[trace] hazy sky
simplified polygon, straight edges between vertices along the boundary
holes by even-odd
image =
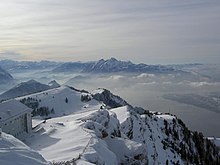
[[[103,58],[115,57],[122,60],[133,60],[134,62],[157,63],[188,63],[192,62],[215,63],[220,62],[220,0],[140,0],[136,1],[132,0],[34,0],[0,0],[0,59],[6,58],[20,60],[39,60],[44,59],[48,60],[71,61],[82,61],[95,60]]]

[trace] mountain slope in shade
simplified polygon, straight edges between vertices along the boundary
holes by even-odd
[[[3,165],[21,164],[26,165],[49,165],[49,163],[45,161],[45,160],[40,154],[35,151],[31,149],[23,143],[17,139],[10,135],[3,133],[2,132],[0,139],[0,164]]]
[[[52,87],[48,85],[42,84],[34,80],[30,80],[26,82],[23,82],[21,83],[9,90],[0,95],[0,100],[5,100],[18,97],[21,96],[22,96],[38,92],[47,90],[52,88]]]
[[[12,76],[6,71],[0,67],[0,84],[9,83],[13,81],[14,80]]]

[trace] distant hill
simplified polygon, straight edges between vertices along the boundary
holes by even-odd
[[[0,67],[0,84],[8,83],[13,81],[15,79],[11,76],[13,75],[11,75],[6,71]]]
[[[56,84],[55,80],[51,86],[50,85],[42,84],[34,80],[30,80],[26,82],[23,82],[21,83],[9,90],[0,95],[0,100],[5,100],[22,96],[35,93],[38,92],[44,91],[55,87],[58,87],[57,82]]]

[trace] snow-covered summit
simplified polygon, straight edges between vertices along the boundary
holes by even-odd
[[[35,114],[33,115],[38,115],[50,117],[55,117],[72,114],[77,112],[90,110],[93,109],[97,109],[103,105],[98,101],[89,97],[89,94],[66,86],[62,86],[60,87],[28,95],[21,97],[16,98],[17,100],[21,100],[21,102],[22,102],[33,109]]]
[[[130,67],[132,67],[133,64],[130,62],[124,61],[120,61],[114,58],[111,58],[106,60],[102,59],[93,64],[92,62],[91,65],[84,69],[84,72],[119,72],[124,70],[124,71]]]

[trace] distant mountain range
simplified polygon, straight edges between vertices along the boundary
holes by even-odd
[[[129,61],[121,61],[114,58],[111,58],[106,60],[102,59],[98,61],[93,62],[81,63],[82,62],[65,63],[61,65],[53,70],[55,72],[71,72],[78,71],[86,73],[106,73],[125,72],[146,72],[163,73],[167,73],[171,72],[178,71],[171,66],[159,65],[149,65],[141,63],[139,64],[135,64]]]
[[[5,70],[6,70],[11,73],[16,72],[21,72],[25,70],[34,70],[49,69],[47,70],[54,72],[52,73],[73,72],[94,73],[114,73],[119,72],[136,73],[134,72],[141,73],[145,72],[152,73],[164,73],[183,72],[183,68],[188,66],[191,67],[195,65],[203,65],[201,64],[197,64],[175,65],[148,65],[143,63],[135,64],[130,61],[124,61],[118,60],[114,58],[111,58],[106,60],[102,59],[98,60],[99,61],[81,62],[63,62],[45,61],[41,61],[37,62],[33,61],[21,61],[5,60],[1,60],[0,62],[0,66]]]
[[[27,70],[33,70],[37,69],[35,70],[50,68],[54,68],[61,64],[61,63],[50,61],[42,61],[38,62],[34,61],[21,61],[5,60],[1,60],[0,62],[0,66],[6,70],[10,72],[13,72]]]

